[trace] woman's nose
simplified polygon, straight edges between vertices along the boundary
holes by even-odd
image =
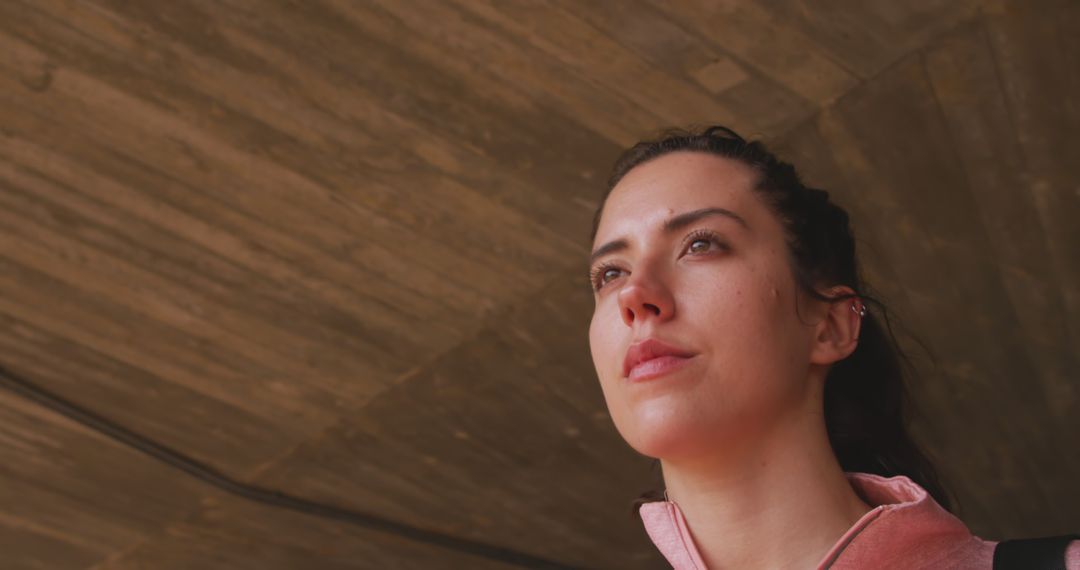
[[[663,284],[654,279],[632,276],[630,281],[619,292],[618,298],[622,319],[629,326],[633,326],[635,322],[647,319],[655,319],[659,321],[669,320],[674,315],[674,302],[669,289]]]

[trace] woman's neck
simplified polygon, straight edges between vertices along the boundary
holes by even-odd
[[[694,456],[693,461],[661,460],[669,500],[677,503],[684,515],[693,540],[709,570],[769,568],[813,568],[850,527],[870,509],[850,486],[829,445],[821,416],[800,414],[800,420],[772,430],[767,437],[755,440],[752,449],[722,448],[713,457]]]

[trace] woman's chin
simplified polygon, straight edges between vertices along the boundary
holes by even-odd
[[[626,426],[616,425],[617,429],[630,446],[642,455],[659,459],[673,457],[686,452],[688,448],[693,446],[695,441],[702,438],[702,427],[688,421],[688,416],[653,409],[655,410],[639,410],[633,417],[632,425]]]

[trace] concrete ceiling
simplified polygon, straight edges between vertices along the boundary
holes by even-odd
[[[719,122],[768,141],[853,212],[868,279],[933,355],[912,387],[921,412],[914,429],[934,454],[972,529],[987,538],[1059,533],[1080,528],[1077,349],[1080,345],[1080,4],[1063,0],[858,2],[479,1],[157,2],[18,0],[0,3],[0,361],[8,389],[21,379],[220,474],[221,481],[316,502],[338,514],[319,517],[230,492],[121,442],[12,391],[0,391],[0,563],[5,568],[510,568],[512,556],[466,553],[465,540],[574,567],[664,568],[629,507],[636,495],[656,484],[652,462],[628,449],[611,425],[592,367],[585,333],[593,303],[585,278],[589,223],[611,162],[622,148],[664,126]],[[347,511],[401,526],[388,530],[340,518]]]

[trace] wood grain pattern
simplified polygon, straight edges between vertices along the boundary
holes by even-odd
[[[324,520],[261,506],[233,498],[225,498],[218,500],[203,500],[199,511],[176,525],[152,542],[121,557],[111,558],[92,567],[96,570],[122,570],[160,567],[163,563],[178,568],[305,568],[317,563],[318,568],[339,569],[391,568],[413,569],[436,568],[475,568],[485,570],[500,570],[519,567],[419,544],[390,535],[336,525]]]
[[[3,565],[15,568],[86,567],[147,532],[181,516],[206,490],[177,472],[6,392],[0,395],[0,455],[5,458],[1,471],[0,502],[4,506],[0,521],[0,542],[3,546]]]
[[[801,0],[768,0],[765,4],[769,17],[785,26],[799,29],[819,51],[819,57],[830,61],[861,79],[868,79],[899,60],[929,44],[958,24],[976,17],[981,3],[975,0],[916,0],[899,5],[888,2],[847,0],[822,3],[812,3]]]
[[[920,360],[917,433],[937,457],[972,529],[990,539],[1074,531],[1080,510],[1075,449],[1080,288],[1077,182],[1080,177],[1080,8],[1067,0],[956,2],[630,2],[317,1],[131,2],[121,0],[0,2],[0,364],[70,399],[250,483],[588,567],[664,568],[628,505],[655,480],[650,462],[626,448],[606,415],[584,334],[592,307],[584,277],[589,227],[610,166],[621,148],[664,127],[718,121],[778,145],[810,182],[829,189],[853,214],[868,279],[938,359],[929,363],[908,334],[902,340]],[[500,566],[397,537],[241,501],[5,392],[0,395],[0,561],[4,568],[475,568]]]

